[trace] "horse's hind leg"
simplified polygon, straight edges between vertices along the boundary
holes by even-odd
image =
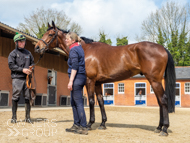
[[[169,126],[169,121],[168,110],[167,97],[164,93],[164,90],[161,82],[162,81],[158,82],[152,81],[154,82],[150,82],[152,86],[153,89],[158,101],[158,103],[160,107],[160,120],[159,125],[155,131],[156,132],[160,132],[160,135],[163,136],[167,136],[168,134],[167,130]]]
[[[95,82],[93,80],[87,79],[86,86],[88,94],[89,105],[90,107],[90,118],[89,122],[87,126],[88,130],[91,130],[91,127],[92,125],[95,121],[94,106],[95,103],[94,98],[95,84]]]
[[[163,114],[162,110],[163,110],[160,102],[157,96],[157,100],[160,108],[159,107],[160,111],[159,110],[160,114],[160,119],[158,127],[156,128],[154,132],[156,133],[160,133],[162,131],[163,123]]]
[[[95,86],[95,91],[98,101],[102,116],[102,122],[99,128],[100,129],[106,129],[105,123],[107,120],[106,114],[104,106],[104,102],[102,94],[102,89],[101,84],[99,84]]]

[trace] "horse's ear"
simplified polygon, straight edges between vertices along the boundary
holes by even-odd
[[[51,26],[48,21],[48,28],[52,27]]]
[[[54,21],[52,21],[52,25],[55,30],[56,28]]]

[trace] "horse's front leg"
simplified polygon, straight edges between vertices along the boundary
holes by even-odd
[[[87,78],[86,86],[88,94],[88,97],[90,109],[90,118],[89,122],[87,126],[88,130],[89,130],[93,129],[91,127],[92,125],[95,121],[94,105],[95,104],[94,97],[95,85],[95,81],[88,79]]]
[[[102,122],[99,128],[100,129],[106,129],[105,123],[107,120],[106,114],[104,106],[104,102],[102,94],[102,88],[101,84],[97,84],[99,85],[95,85],[95,91],[98,101],[102,116]]]

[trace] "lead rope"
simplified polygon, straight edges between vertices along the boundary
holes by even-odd
[[[44,54],[40,55],[40,57],[36,63],[29,68],[29,70],[32,70],[32,74],[34,78],[34,88],[32,88],[31,75],[27,75],[26,78],[26,84],[28,89],[33,92],[33,97],[31,93],[31,96],[30,105],[33,105],[34,101],[36,97],[36,81],[35,77],[34,70],[31,69],[35,67],[35,65],[37,65],[43,56],[43,55]]]

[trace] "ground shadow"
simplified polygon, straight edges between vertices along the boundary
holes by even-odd
[[[52,121],[54,123],[65,122],[75,122],[72,120],[62,120],[58,121],[54,120],[53,121],[51,119],[38,117],[39,118],[32,118],[31,120],[34,122],[46,122],[50,121],[48,122]]]
[[[58,121],[54,121],[54,123],[65,122],[74,122],[74,120],[62,120]]]
[[[34,122],[45,122],[49,120],[50,119],[46,118],[39,117],[37,118],[31,118],[31,121]]]
[[[31,118],[31,121],[34,122],[44,122],[49,120],[47,118],[43,118],[39,117],[37,118]],[[24,120],[19,119],[18,118],[17,123],[24,122],[25,122],[25,118]]]
[[[137,128],[150,131],[152,132],[158,127],[156,126],[143,125],[131,124],[126,124],[112,123],[106,123],[106,127],[121,128]],[[96,130],[100,125],[102,123],[94,123],[92,126],[92,130]],[[168,129],[168,133],[172,133],[172,130]]]

